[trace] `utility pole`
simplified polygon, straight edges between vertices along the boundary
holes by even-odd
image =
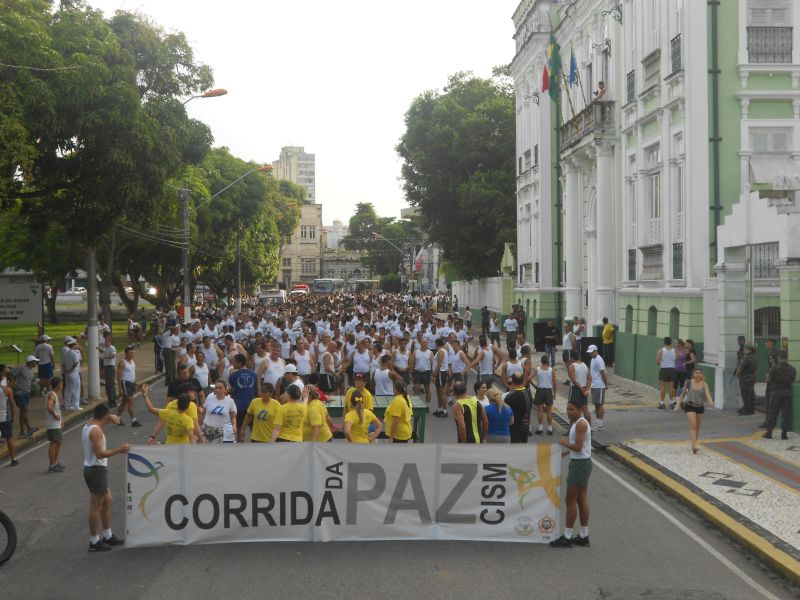
[[[237,287],[236,310],[237,314],[242,312],[242,298],[241,275],[241,246],[242,230],[240,227],[239,230],[237,240]]]
[[[189,265],[189,196],[190,192],[188,183],[184,182],[181,187],[180,192],[182,202],[183,224],[183,241],[184,241],[182,253],[183,288],[184,323],[188,323],[191,318],[191,281]]]

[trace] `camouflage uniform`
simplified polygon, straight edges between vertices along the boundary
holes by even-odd
[[[781,426],[784,436],[792,424],[792,386],[796,379],[796,369],[789,363],[779,363],[770,370],[769,376],[771,396],[769,400],[769,411],[767,417],[767,435],[771,435],[772,430],[775,426],[779,410],[781,414]]]
[[[738,369],[738,375],[743,404],[740,414],[754,414],[754,397],[755,395],[754,388],[756,377],[756,371],[757,365],[754,353],[744,353],[741,359]]]

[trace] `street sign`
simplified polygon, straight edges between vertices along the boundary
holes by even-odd
[[[0,288],[0,323],[36,323],[42,320],[42,297],[41,284],[2,284]]]

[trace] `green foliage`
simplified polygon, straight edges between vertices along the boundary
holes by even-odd
[[[401,292],[401,281],[399,276],[395,273],[391,273],[380,276],[380,286],[381,290],[388,292]]]
[[[515,240],[515,139],[514,100],[506,69],[496,69],[491,79],[482,79],[463,72],[451,76],[443,92],[426,91],[414,100],[405,116],[406,130],[396,149],[403,161],[402,172],[404,191],[409,202],[420,209],[422,225],[432,241],[442,247],[445,259],[466,278],[497,275],[505,242]]]

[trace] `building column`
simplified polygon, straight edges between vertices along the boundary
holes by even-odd
[[[724,249],[724,259],[715,266],[717,281],[718,359],[715,377],[715,407],[720,408],[733,409],[738,408],[740,395],[738,381],[733,377],[737,364],[737,336],[746,334],[747,326],[747,266],[745,260],[745,246]]]
[[[596,200],[596,233],[597,239],[596,246],[598,250],[596,263],[596,296],[594,300],[596,304],[595,314],[600,318],[608,317],[611,323],[616,321],[613,270],[615,251],[613,224],[613,188],[614,166],[614,146],[609,143],[602,142],[597,144],[597,177]]]
[[[574,316],[582,316],[581,290],[582,286],[581,261],[582,233],[580,213],[580,179],[577,167],[572,161],[566,160],[563,164],[565,176],[564,201],[565,213],[563,243],[566,272],[565,302],[566,306],[565,318],[570,319]]]
[[[778,263],[778,268],[780,284],[780,298],[781,336],[788,339],[789,362],[800,372],[800,258],[789,258]],[[788,429],[794,431],[800,431],[800,382],[796,382],[794,386],[792,413],[793,420]]]

